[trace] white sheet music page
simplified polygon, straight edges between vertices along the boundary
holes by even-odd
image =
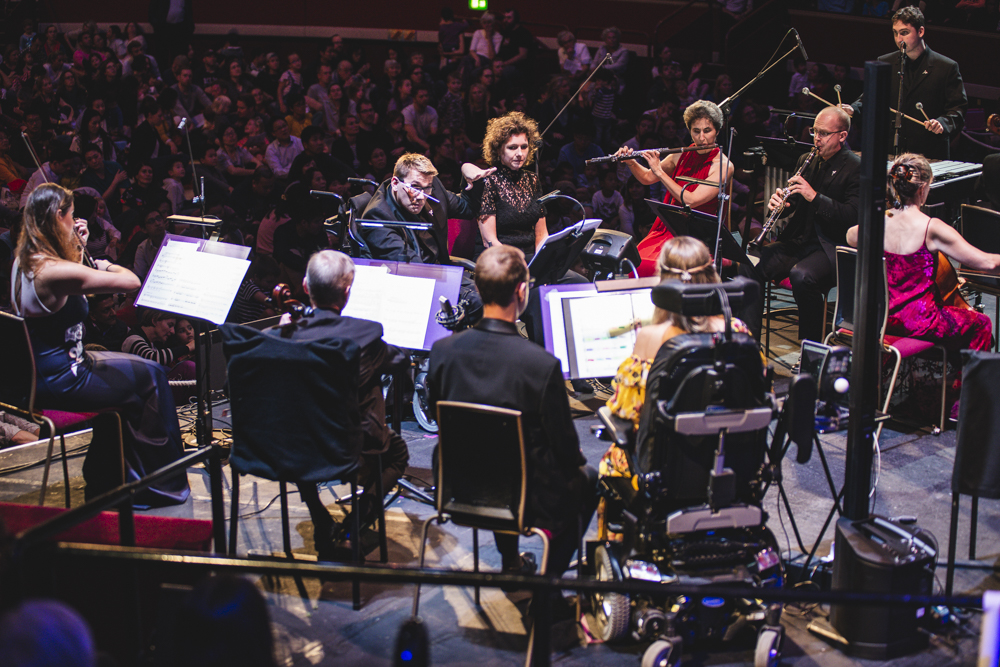
[[[569,304],[578,373],[580,377],[600,377],[613,376],[621,362],[630,355],[635,344],[636,330],[643,325],[652,322],[653,306],[649,296],[649,290],[640,290],[632,293],[609,294],[569,300]]]
[[[387,343],[405,348],[422,349],[427,329],[427,323],[432,305],[435,283],[434,279],[393,275],[388,273],[384,267],[359,266],[355,267],[355,278],[349,301],[343,312],[344,315],[378,322],[383,325],[383,337]]]
[[[190,243],[167,242],[160,250],[136,302],[138,305],[210,321],[218,325],[224,322],[250,264],[248,260],[197,251],[198,244]]]

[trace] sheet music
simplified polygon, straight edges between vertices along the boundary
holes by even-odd
[[[565,332],[572,335],[570,343],[575,353],[575,362],[578,377],[600,377],[613,376],[621,362],[630,355],[634,347],[637,327],[651,322],[654,308],[650,296],[651,290],[646,289],[627,293],[609,294],[568,300],[566,306],[569,316]]]
[[[167,242],[161,247],[137,300],[138,305],[210,321],[216,324],[224,322],[250,264],[248,260],[201,252],[196,243]]]
[[[383,338],[390,344],[409,349],[422,349],[427,330],[427,321],[433,302],[435,283],[433,279],[389,274],[385,266],[364,266],[356,265],[355,278],[349,301],[343,312],[344,315],[382,323],[384,332]]]

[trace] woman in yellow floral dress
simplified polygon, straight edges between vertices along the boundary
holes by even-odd
[[[644,401],[647,375],[657,352],[664,343],[675,336],[689,333],[720,332],[725,330],[724,316],[688,317],[655,307],[652,323],[639,329],[632,354],[621,363],[612,384],[614,394],[607,404],[613,414],[620,418],[630,420],[637,430]],[[663,280],[678,280],[688,283],[700,284],[721,282],[708,249],[701,241],[692,237],[678,236],[667,241],[662,248],[657,261],[658,276]],[[599,467],[599,475],[632,477],[634,473],[629,468],[624,450],[613,444],[602,458]],[[601,499],[598,509],[598,540],[620,540],[620,534],[609,532],[605,514],[605,500]],[[746,324],[733,317],[732,330],[749,334]]]

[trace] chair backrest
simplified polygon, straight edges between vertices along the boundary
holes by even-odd
[[[844,330],[854,333],[855,323],[855,292],[857,261],[857,249],[844,246],[837,246],[836,254],[837,298],[833,326],[833,331]],[[885,296],[888,292],[887,275],[883,256],[881,280],[877,281],[879,310],[879,341],[883,339],[887,321],[888,311]]]
[[[526,445],[521,411],[479,404],[440,400],[437,404],[437,416],[439,431],[437,495],[437,512],[449,514],[456,523],[494,530],[523,532],[527,498],[526,463]]]
[[[274,480],[297,482],[319,482],[345,479],[358,469],[363,439],[358,393],[360,347],[351,340],[334,338],[310,341],[287,340],[243,325],[225,324],[221,328],[228,364],[233,430],[233,447],[230,461],[235,471]]]
[[[0,350],[2,354],[3,380],[0,384],[0,402],[19,409],[33,412],[36,386],[36,373],[32,346],[24,318],[0,311]]]
[[[663,344],[654,359],[647,377],[645,402],[642,410],[636,444],[636,460],[640,473],[659,473],[659,489],[649,489],[657,501],[657,510],[667,512],[705,502],[718,441],[718,435],[687,435],[673,431],[673,418],[684,413],[750,410],[770,405],[770,388],[756,340],[745,334],[735,332],[729,340],[720,334],[703,333],[677,336]],[[763,462],[767,428],[728,434],[725,439],[725,465],[735,472],[737,483],[737,498],[745,502],[754,501],[751,485]]]
[[[961,234],[970,244],[985,252],[992,253],[1000,253],[1000,212],[963,203],[961,207]],[[1000,290],[1000,278],[976,275],[973,282],[992,287]]]

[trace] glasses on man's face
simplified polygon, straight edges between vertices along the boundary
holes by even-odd
[[[810,126],[809,131],[810,136],[817,136],[822,139],[834,134],[838,134],[842,131],[834,131],[832,132],[819,129]]]
[[[402,185],[413,194],[420,193],[426,196],[430,194],[433,189],[432,185],[422,187],[411,183],[401,182]]]

